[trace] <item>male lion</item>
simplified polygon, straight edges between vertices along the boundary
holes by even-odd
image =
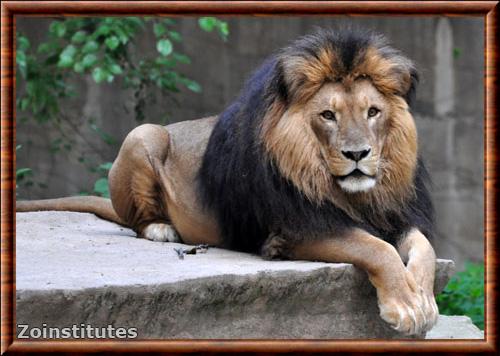
[[[409,105],[418,77],[412,62],[387,44],[383,37],[370,33],[350,30],[337,32],[325,31],[301,38],[265,62],[249,79],[238,98],[218,116],[164,126],[148,124],[137,127],[127,136],[109,174],[111,200],[94,197],[77,197],[18,203],[17,211],[64,210],[88,212],[133,228],[139,236],[156,241],[181,241],[188,244],[207,244],[260,254],[266,257],[351,263],[365,270],[377,291],[381,317],[395,329],[405,334],[422,334],[435,324],[438,314],[433,294],[436,255],[426,237],[432,234],[433,212],[426,184],[427,173],[417,156],[417,133]]]

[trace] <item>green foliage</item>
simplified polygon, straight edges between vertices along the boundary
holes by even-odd
[[[95,182],[91,194],[103,197],[108,198],[110,197],[109,190],[108,178],[107,177],[112,166],[112,162],[107,162],[100,165],[96,168],[92,168],[91,170],[99,175],[99,178]],[[78,195],[89,195],[89,191],[80,191]]]
[[[96,193],[96,195],[102,196],[108,198],[109,198],[109,192],[108,179],[104,177],[102,178],[100,178],[95,182],[94,187],[94,193]]]
[[[33,49],[27,37],[21,34],[17,35],[17,44],[16,59],[18,71],[18,83],[25,83],[25,89],[16,102],[18,110],[25,111],[41,123],[53,119],[60,111],[59,100],[75,95],[68,81],[73,75],[91,74],[96,83],[111,82],[122,76],[124,87],[134,89],[136,101],[135,105],[136,119],[141,122],[144,118],[144,110],[149,92],[156,87],[168,98],[170,93],[179,91],[179,85],[198,93],[202,91],[199,84],[179,73],[177,69],[177,65],[190,63],[190,59],[184,54],[177,51],[174,44],[183,41],[182,36],[175,29],[176,21],[168,18],[108,17],[104,18],[66,18],[52,22],[50,26],[47,40],[39,45],[37,49]],[[159,55],[151,58],[134,59],[132,53],[140,33],[152,30],[156,39],[156,48]],[[209,32],[216,30],[225,41],[229,33],[227,23],[212,17],[204,17],[199,20],[200,28]]]
[[[465,270],[456,274],[450,281],[442,293],[436,298],[440,313],[447,315],[466,315],[470,317],[473,323],[481,329],[484,329],[484,265],[471,263],[466,263]]]
[[[93,192],[96,195],[108,198],[110,197],[109,191],[108,178],[107,178],[109,171],[110,170],[112,166],[112,162],[108,162],[101,164],[97,169],[101,177],[95,182]]]
[[[24,179],[26,177],[32,175],[32,170],[29,168],[17,168],[16,171],[16,190],[17,190],[19,189],[18,183]],[[21,150],[22,145],[18,145],[16,146],[16,150],[17,152],[20,148]],[[16,192],[16,196],[17,195],[17,191]]]
[[[224,41],[226,41],[229,35],[229,28],[227,23],[216,18],[212,17],[203,17],[199,19],[199,25],[204,31],[209,32],[216,30]]]
[[[177,21],[169,18],[135,17],[68,17],[56,20],[51,23],[45,40],[34,49],[27,36],[17,33],[16,49],[17,81],[20,88],[16,102],[19,123],[33,118],[39,124],[52,124],[55,129],[59,130],[60,136],[50,143],[50,149],[53,154],[72,150],[74,141],[61,123],[71,121],[71,116],[63,113],[60,104],[76,95],[75,91],[70,84],[72,78],[90,75],[96,83],[110,83],[119,78],[124,89],[132,90],[134,94],[134,109],[135,117],[138,122],[144,121],[146,106],[155,98],[154,91],[159,91],[166,99],[176,103],[175,96],[183,87],[198,94],[202,91],[200,84],[180,72],[179,67],[192,63],[188,56],[178,51],[178,44],[183,41],[181,34],[176,31]],[[206,17],[199,20],[199,27],[204,31],[216,31],[222,39],[227,40],[229,32],[227,23],[212,17]],[[82,123],[90,125],[90,129],[107,144],[114,145],[118,141],[96,125],[96,119],[83,118]],[[139,37],[150,33],[154,36],[156,43],[156,51],[152,51],[153,55],[148,57],[143,56],[144,50],[139,47]],[[102,176],[94,186],[94,193],[104,196],[109,195],[106,178]],[[91,162],[82,156],[79,160],[95,173],[96,164]],[[26,169],[19,173],[19,179],[30,173]],[[73,133],[80,134],[73,126]]]

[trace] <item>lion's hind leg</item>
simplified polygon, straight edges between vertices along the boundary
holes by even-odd
[[[180,237],[174,227],[170,222],[167,203],[168,199],[168,193],[165,186],[167,178],[164,169],[164,164],[168,157],[170,146],[169,134],[165,127],[158,125],[146,124],[137,127],[128,134],[113,165],[109,175],[110,193],[113,206],[118,215],[130,226],[136,231],[138,237],[146,238],[153,241],[174,242],[180,241]]]

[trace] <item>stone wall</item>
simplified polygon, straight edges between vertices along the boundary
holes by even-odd
[[[481,18],[409,17],[248,17],[228,17],[231,34],[228,42],[198,30],[195,18],[180,18],[180,31],[185,39],[178,49],[191,57],[193,63],[182,68],[183,72],[200,83],[204,89],[202,95],[184,91],[178,95],[179,107],[166,102],[158,95],[156,104],[147,108],[147,122],[171,122],[196,118],[220,112],[237,94],[245,77],[262,62],[264,58],[300,35],[311,32],[315,26],[325,27],[358,25],[374,29],[387,35],[393,44],[415,60],[421,72],[421,79],[415,109],[416,119],[420,134],[420,149],[432,173],[434,184],[433,194],[437,209],[438,223],[437,250],[440,257],[454,259],[460,269],[465,260],[483,260],[483,254],[483,55],[483,35],[484,23]],[[72,81],[78,96],[64,104],[65,112],[73,119],[60,122],[75,141],[73,151],[50,154],[50,142],[59,135],[55,130],[24,122],[18,116],[17,141],[24,145],[18,156],[18,167],[31,167],[35,173],[35,184],[32,188],[21,187],[18,197],[32,199],[73,195],[84,189],[89,189],[96,178],[78,160],[82,151],[87,157],[98,162],[112,161],[116,155],[119,143],[131,129],[138,124],[134,119],[131,92],[123,89],[120,81],[97,85],[89,78]],[[27,34],[34,44],[44,38],[50,20],[41,18],[20,18],[17,22],[17,31]],[[117,144],[112,146],[104,144],[85,122],[91,118],[95,119],[97,125],[117,138]],[[155,52],[154,38],[145,36],[138,43],[136,54]],[[39,187],[37,183],[47,184],[46,188]]]

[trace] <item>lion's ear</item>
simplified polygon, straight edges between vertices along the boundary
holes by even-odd
[[[270,92],[277,94],[280,100],[285,103],[288,103],[289,99],[289,90],[287,82],[285,75],[285,70],[281,61],[278,61],[276,65],[275,70],[271,84]]]
[[[286,93],[287,103],[294,102],[303,102],[309,99],[321,86],[325,81],[332,77],[332,61],[323,58],[324,54],[318,58],[313,56],[309,58],[301,55],[289,54],[285,52],[280,58],[279,63],[280,74]]]
[[[418,73],[412,61],[397,51],[391,48],[392,53],[381,61],[382,63],[386,61],[389,68],[392,68],[388,71],[389,75],[385,79],[392,78],[394,85],[393,87],[394,93],[404,98],[408,105],[411,106],[415,98],[417,85],[419,80]]]
[[[417,71],[413,66],[411,69],[410,67],[410,77],[409,86],[406,91],[406,92],[403,96],[409,107],[412,107],[415,101],[416,97],[416,88],[418,84],[419,80],[419,75]]]
[[[279,77],[283,92],[285,93],[284,98],[287,103],[293,100],[296,95],[300,92],[300,85],[306,83],[307,79],[303,70],[299,69],[304,67],[303,61],[301,59],[294,56],[284,57],[286,56],[280,56],[277,67],[277,74]]]

